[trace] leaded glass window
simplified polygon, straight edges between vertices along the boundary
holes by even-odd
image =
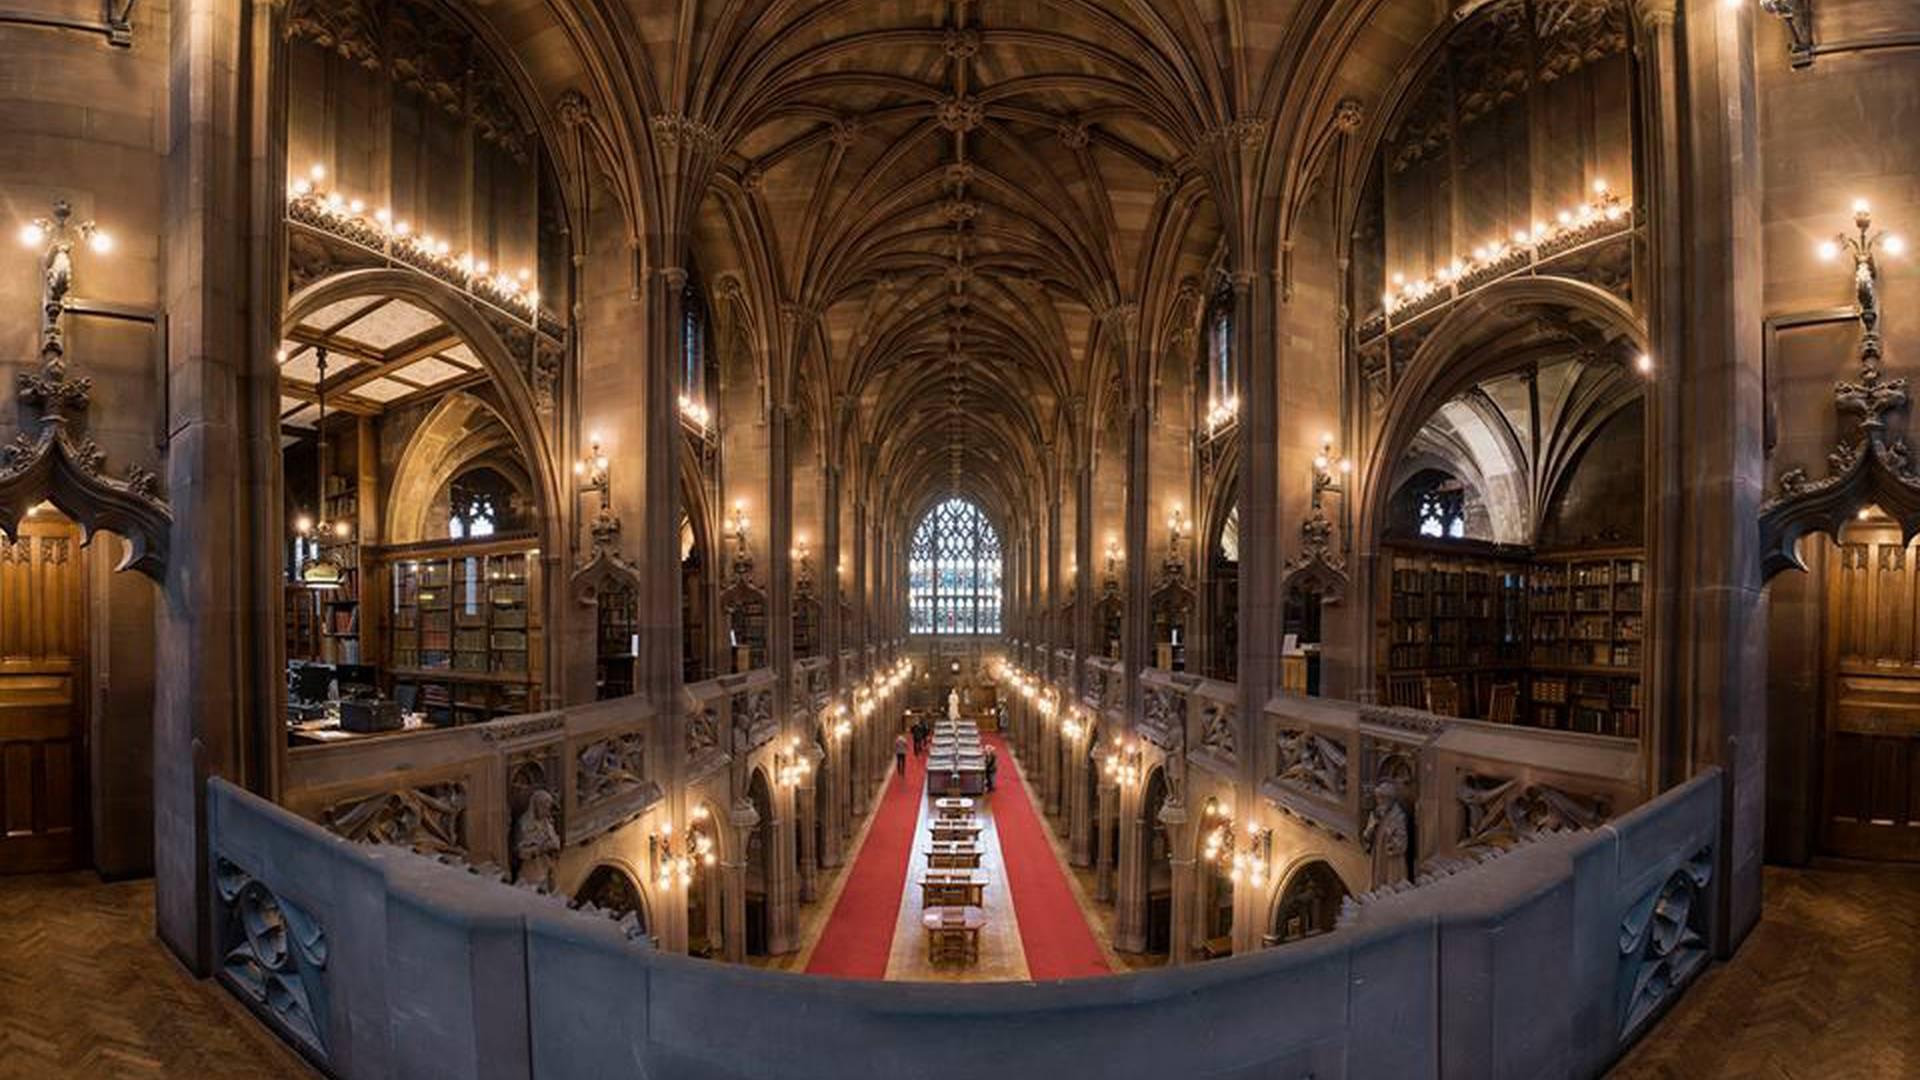
[[[979,506],[962,498],[951,498],[930,509],[915,532],[909,555],[909,631],[918,634],[998,634],[1001,630],[1002,553],[997,533]]]

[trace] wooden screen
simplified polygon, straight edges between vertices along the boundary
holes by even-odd
[[[86,859],[84,706],[85,641],[83,560],[76,531],[68,521],[48,511],[23,520],[15,542],[0,535],[0,872],[11,873],[64,869],[80,866]]]
[[[1920,606],[1916,606],[1916,556],[1920,551],[1903,543],[1896,527],[1850,526],[1830,563],[1826,711],[1823,751],[1822,844],[1830,853],[1869,858],[1920,860]]]

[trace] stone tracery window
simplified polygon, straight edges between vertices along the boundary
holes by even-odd
[[[1434,487],[1421,494],[1416,509],[1419,534],[1425,537],[1459,539],[1465,537],[1465,519],[1464,492],[1459,486],[1442,484]]]
[[[1001,627],[1002,554],[998,533],[975,503],[955,496],[930,509],[916,529],[909,553],[909,606],[912,634],[999,634]]]

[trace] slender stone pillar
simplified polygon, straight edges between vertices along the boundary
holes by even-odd
[[[822,861],[815,826],[815,810],[816,788],[811,782],[801,784],[794,789],[794,819],[796,823],[799,868],[798,899],[805,904],[817,899],[817,870]]]
[[[1192,944],[1195,933],[1195,915],[1197,883],[1195,844],[1188,825],[1188,813],[1183,805],[1170,800],[1163,805],[1159,817],[1160,823],[1166,827],[1171,853],[1171,907],[1169,923],[1169,964],[1177,966],[1191,962],[1193,958]]]
[[[1120,822],[1120,847],[1116,864],[1114,897],[1116,908],[1115,948],[1122,951],[1143,952],[1146,945],[1146,886],[1147,870],[1144,866],[1150,823],[1145,820],[1140,787],[1121,789],[1118,812]]]
[[[1068,848],[1071,865],[1081,867],[1088,866],[1092,861],[1092,827],[1093,799],[1089,798],[1087,769],[1092,768],[1085,749],[1091,728],[1083,725],[1083,735],[1069,740],[1068,799]]]
[[[1102,777],[1098,791],[1098,811],[1094,821],[1096,858],[1095,865],[1095,895],[1097,900],[1112,903],[1115,899],[1115,870],[1118,854],[1114,849],[1115,833],[1113,822],[1118,818],[1120,803],[1120,785]]]
[[[729,962],[742,963],[746,957],[746,860],[752,833],[760,818],[750,801],[741,799],[732,806],[727,824],[731,830],[733,842],[721,863],[725,911],[723,920],[724,934],[722,957]]]

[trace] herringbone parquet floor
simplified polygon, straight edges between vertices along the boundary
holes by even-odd
[[[1765,1078],[1769,1080],[1893,1080],[1920,1077],[1920,869],[1833,862],[1806,869],[1766,868],[1764,917],[1729,964],[1713,967],[1610,1075],[1619,1080],[1707,1080],[1711,1078]]]
[[[242,1006],[214,983],[193,980],[155,938],[152,882],[104,884],[90,873],[0,878],[0,1079],[188,1077],[197,1080],[308,1078],[317,1075],[254,1020]]]

